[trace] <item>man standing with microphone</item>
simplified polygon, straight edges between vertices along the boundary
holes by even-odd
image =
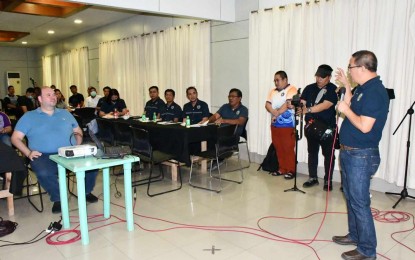
[[[340,161],[342,172],[343,191],[346,199],[348,214],[348,234],[344,236],[334,236],[333,241],[338,244],[345,245],[358,245],[355,250],[345,252],[341,255],[343,259],[376,259],[376,248],[377,244],[376,235],[370,204],[369,186],[371,177],[375,174],[379,166],[380,158],[378,147],[389,109],[389,99],[385,88],[377,73],[377,59],[374,53],[363,49],[353,54],[349,61],[348,70],[353,81],[359,84],[352,96],[351,86],[344,71],[339,68],[336,74],[336,79],[345,85],[346,91],[343,101],[338,102],[338,110],[346,116],[340,131]]]

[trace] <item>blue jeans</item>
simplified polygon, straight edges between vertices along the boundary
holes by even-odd
[[[342,172],[342,177],[343,189],[346,200],[348,213],[348,218],[349,238],[357,242],[357,250],[362,254],[369,257],[375,257],[377,244],[375,228],[370,206],[371,203],[369,190],[371,177],[376,173],[380,163],[380,157],[378,148],[366,149],[340,150],[340,160]]]
[[[59,185],[58,180],[58,168],[56,163],[49,159],[50,154],[43,153],[42,156],[39,157],[30,162],[32,168],[40,184],[46,191],[50,195],[50,199],[52,202],[56,202],[60,201]],[[93,170],[85,172],[85,193],[87,194],[91,193],[95,185],[96,177],[99,170]]]
[[[7,134],[0,134],[0,141],[7,145],[11,147],[12,146],[11,141],[11,139],[9,135]]]

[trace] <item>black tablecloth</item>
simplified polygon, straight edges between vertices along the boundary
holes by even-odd
[[[179,124],[163,125],[152,122],[143,123],[136,119],[130,119],[126,120],[122,119],[105,119],[111,121],[123,122],[133,126],[147,130],[149,132],[151,145],[153,146],[153,149],[174,155],[176,160],[186,163],[186,165],[190,165],[190,161],[189,144],[195,143],[199,143],[203,141],[207,141],[209,145],[213,145],[216,141],[217,129],[217,125],[210,125],[199,127],[194,127],[188,128],[184,127]]]

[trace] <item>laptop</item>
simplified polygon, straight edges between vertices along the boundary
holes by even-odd
[[[131,153],[131,148],[128,146],[108,146],[104,147],[93,132],[94,131],[88,130],[89,134],[91,138],[97,146],[98,150],[97,154],[94,156],[102,159],[109,158],[122,158],[126,155],[132,154]]]

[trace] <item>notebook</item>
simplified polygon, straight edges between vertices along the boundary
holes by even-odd
[[[102,158],[122,158],[126,155],[131,154],[131,148],[128,146],[108,146],[104,147],[93,132],[93,131],[89,130],[89,135],[96,145],[98,149],[98,151],[95,157]]]

